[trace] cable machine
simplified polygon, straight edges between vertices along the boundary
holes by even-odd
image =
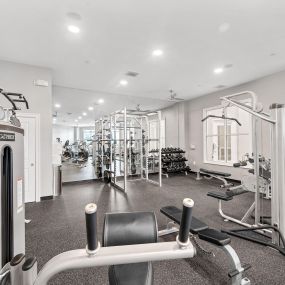
[[[249,217],[254,211],[254,224],[246,223],[245,218],[238,220],[224,215],[221,208],[221,200],[219,200],[219,210],[221,215],[234,222],[246,227],[241,229],[227,230],[223,231],[229,234],[275,248],[285,255],[285,244],[284,240],[285,228],[285,193],[284,195],[285,183],[284,177],[285,169],[285,104],[272,104],[270,107],[270,114],[264,113],[262,104],[258,102],[256,93],[249,91],[243,92],[221,97],[222,102],[226,104],[225,108],[230,106],[234,106],[252,115],[252,136],[253,156],[252,161],[254,166],[252,173],[254,177],[255,200],[247,212],[244,217]],[[271,178],[271,217],[271,221],[269,225],[264,224],[264,218],[261,214],[262,191],[262,187],[260,177],[264,176],[262,164],[265,161],[261,159],[261,144],[263,139],[261,135],[262,129],[261,122],[266,122],[270,127]],[[248,105],[237,100],[242,97],[250,98],[252,104]],[[262,238],[258,238],[258,234],[266,235],[270,233],[271,241],[267,242]],[[256,233],[256,237],[248,234],[250,231]]]

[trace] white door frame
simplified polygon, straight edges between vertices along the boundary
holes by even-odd
[[[18,113],[17,111],[17,115],[18,117],[29,118],[33,118],[35,119],[36,129],[36,143],[35,166],[35,179],[36,191],[35,196],[36,202],[40,202],[40,188],[41,182],[40,167],[41,163],[40,156],[40,114],[34,113]]]

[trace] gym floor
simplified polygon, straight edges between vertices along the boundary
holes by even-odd
[[[127,195],[100,182],[84,183],[64,186],[62,196],[53,200],[47,200],[40,203],[31,203],[26,205],[26,218],[33,220],[26,227],[26,256],[37,256],[39,269],[52,257],[64,251],[86,247],[86,241],[84,211],[84,206],[92,201],[98,204],[98,217],[99,235],[102,236],[102,225],[105,212],[122,211],[155,211],[159,228],[164,228],[167,219],[158,211],[162,206],[173,205],[181,207],[182,198],[189,197],[195,200],[194,215],[212,227],[219,229],[224,228],[234,228],[238,225],[224,222],[217,212],[218,200],[206,196],[208,191],[219,191],[219,183],[213,180],[206,180],[196,181],[193,174],[186,176],[174,176],[163,180],[163,187],[159,188],[151,184],[140,181],[129,182],[129,189]],[[215,247],[201,241],[202,246],[214,252],[215,257],[211,257],[201,254],[191,259],[154,262],[155,284],[171,285],[176,284],[230,284],[227,274],[230,269],[229,260],[223,252]],[[253,284],[265,285],[284,284],[285,276],[285,258],[275,250],[247,241],[232,237],[232,245],[238,254],[242,263],[248,263],[253,266],[246,274]],[[108,267],[95,268],[69,271],[57,275],[49,284],[66,284],[70,285],[77,284],[89,285],[94,284],[108,284]],[[253,201],[253,194],[249,193],[235,197],[232,201],[224,203],[225,212],[237,217],[244,213]],[[175,235],[166,238],[175,240]]]

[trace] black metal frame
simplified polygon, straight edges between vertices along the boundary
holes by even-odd
[[[0,88],[0,94],[1,94],[10,102],[13,107],[13,110],[20,110],[15,103],[25,103],[26,109],[29,109],[29,107],[28,103],[26,99],[22,94],[18,93],[7,92],[3,92],[3,89]],[[12,97],[16,97],[16,99],[10,98]]]
[[[264,225],[262,226],[258,226],[251,228],[242,228],[229,230],[223,229],[221,231],[230,235],[234,236],[250,241],[263,245],[268,246],[277,250],[283,255],[285,256],[285,242],[284,238],[278,228],[270,225]],[[260,239],[244,235],[240,232],[245,232],[252,231],[256,234],[263,235],[261,236],[270,238],[269,237],[257,231],[267,230],[269,229],[273,230],[279,234],[280,244],[282,243],[283,247],[274,244],[270,241],[267,242]]]

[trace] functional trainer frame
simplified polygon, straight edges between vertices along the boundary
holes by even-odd
[[[263,108],[259,108],[262,104],[258,103],[257,96],[254,92],[248,91],[241,92],[219,98],[230,106],[232,105],[237,107],[252,115],[252,137],[254,166],[255,184],[255,200],[242,219],[238,220],[224,214],[222,210],[222,199],[219,199],[219,211],[222,217],[233,222],[257,231],[261,230],[272,234],[272,239],[273,247],[279,246],[282,253],[284,248],[285,222],[285,197],[284,193],[285,185],[284,175],[285,171],[285,104],[272,104],[270,107],[271,114],[263,113]],[[260,203],[261,205],[260,179],[259,154],[260,150],[259,139],[258,126],[261,121],[269,123],[271,130],[270,141],[271,139],[271,216],[272,218],[270,227],[261,224]],[[251,106],[245,104],[237,100],[237,97],[246,96],[251,99]],[[254,210],[255,214],[255,220],[254,224],[245,223],[245,221]],[[237,229],[232,233],[237,236]],[[230,234],[232,232],[228,231],[226,232]]]

